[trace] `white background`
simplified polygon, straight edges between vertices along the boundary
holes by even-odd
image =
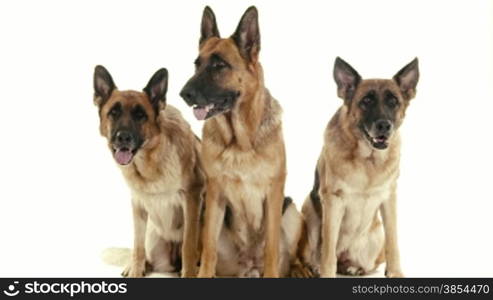
[[[403,143],[399,197],[399,232],[403,271],[408,276],[492,276],[493,180],[492,114],[493,110],[493,1],[160,1],[0,1],[0,8],[0,133],[0,276],[118,276],[121,268],[105,266],[100,259],[101,251],[109,247],[131,247],[132,229],[129,192],[98,130],[97,108],[92,105],[92,72],[96,63],[106,66],[120,89],[142,89],[156,69],[167,67],[170,73],[168,103],[179,108],[199,136],[202,126],[177,94],[193,71],[193,62],[197,54],[200,21],[204,5],[209,4],[215,11],[221,35],[230,36],[245,9],[253,3],[259,8],[262,43],[261,57],[267,86],[284,108],[284,130],[288,159],[287,195],[291,195],[299,207],[312,186],[314,167],[322,146],[322,134],[326,124],[342,101],[336,97],[336,88],[332,78],[333,61],[337,55],[346,60],[364,77],[389,78],[416,56],[420,59],[421,76],[417,96],[412,102],[402,129]]]

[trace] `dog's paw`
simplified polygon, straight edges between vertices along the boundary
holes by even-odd
[[[403,278],[404,276],[404,275],[401,270],[386,270],[385,272],[385,276],[388,278]]]
[[[342,260],[338,261],[337,266],[337,273],[342,275],[349,276],[362,276],[367,274],[367,271],[350,260],[348,259],[344,259],[346,260]]]
[[[123,277],[132,278],[140,278],[145,276],[145,265],[141,267],[141,266],[132,264],[132,265],[127,266],[121,274]]]
[[[342,274],[352,276],[360,276],[365,275],[366,272],[365,272],[363,268],[358,267],[354,266],[350,266],[342,272],[340,273]]]
[[[278,272],[276,271],[266,271],[263,276],[263,278],[278,278],[280,277]]]
[[[197,269],[189,270],[182,269],[180,273],[181,278],[193,278],[197,277]]]
[[[321,278],[335,278],[336,276],[337,268],[335,265],[331,265],[327,266],[321,265],[320,268],[320,273],[319,273]]]
[[[247,278],[260,278],[261,276],[261,275],[260,271],[256,268],[251,268],[251,269],[245,272],[238,277]]]
[[[314,266],[310,264],[309,267],[310,271],[313,275],[313,277],[318,278],[322,277],[321,276],[320,274],[321,274],[320,266],[318,265]]]
[[[314,278],[315,276],[314,274],[309,268],[301,266],[293,266],[291,270],[290,271],[290,277],[293,278]]]
[[[213,278],[214,276],[213,272],[209,272],[205,270],[204,270],[201,268],[197,276],[199,278]]]
[[[294,278],[311,278],[315,277],[315,275],[312,270],[308,265],[304,264],[299,261],[293,262],[290,268],[290,272],[289,277]]]

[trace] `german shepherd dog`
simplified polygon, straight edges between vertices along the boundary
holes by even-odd
[[[284,200],[283,194],[286,172],[286,162],[281,123],[281,107],[264,86],[262,68],[259,62],[260,38],[257,9],[251,6],[243,15],[235,33],[229,38],[220,38],[213,11],[207,6],[203,13],[199,46],[199,55],[195,62],[196,68],[195,74],[182,89],[181,94],[187,104],[192,107],[197,119],[204,121],[201,158],[206,176],[206,194],[204,223],[202,235],[202,251],[199,277],[227,276],[252,277],[275,277],[287,275],[296,261],[296,250],[303,226],[302,217],[288,197]]]
[[[143,277],[146,271],[146,263],[151,266],[153,271],[162,272],[170,272],[181,271],[182,277],[196,276],[199,253],[198,249],[200,200],[204,181],[199,160],[200,143],[178,110],[166,103],[166,96],[168,76],[166,69],[160,69],[152,77],[142,92],[130,90],[121,92],[117,89],[109,72],[103,66],[96,66],[94,74],[94,101],[99,109],[101,135],[107,139],[109,148],[121,170],[131,191],[134,227],[134,246],[130,264],[121,274],[126,277]]]
[[[402,69],[391,80],[377,79],[362,80],[360,76],[351,66],[338,57],[335,62],[334,75],[338,90],[338,96],[345,101],[329,122],[324,135],[324,146],[317,165],[313,189],[305,201],[302,212],[307,224],[308,242],[302,251],[305,263],[311,266],[313,272],[323,277],[335,277],[336,272],[348,275],[364,275],[376,269],[380,263],[386,261],[386,277],[402,277],[397,240],[396,217],[396,186],[399,173],[400,139],[398,130],[404,118],[406,109],[416,92],[416,86],[419,78],[418,59],[414,60]],[[383,220],[383,227],[380,220],[379,212]]]

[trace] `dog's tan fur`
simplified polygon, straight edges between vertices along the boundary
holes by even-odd
[[[256,277],[262,275],[266,277],[276,277],[289,274],[291,264],[296,264],[296,249],[304,221],[294,205],[290,204],[282,216],[283,197],[286,172],[286,161],[281,122],[281,107],[264,86],[262,68],[258,60],[259,45],[254,45],[247,58],[232,38],[222,39],[217,36],[212,36],[200,42],[199,60],[205,65],[213,53],[220,56],[233,67],[224,71],[223,75],[215,78],[215,83],[223,88],[238,90],[241,94],[233,108],[206,121],[203,130],[203,146],[201,155],[206,177],[205,223],[202,237],[203,247],[199,277],[227,276]],[[231,209],[232,223],[229,228],[223,223],[227,209]],[[249,18],[257,12],[250,8],[245,14]],[[207,8],[204,13],[205,17],[213,15],[211,9]]]
[[[395,80],[363,80],[357,86],[351,101],[347,101],[344,93],[339,93],[346,101],[329,122],[324,134],[324,145],[317,164],[317,171],[319,183],[318,189],[314,188],[315,195],[310,195],[305,201],[302,211],[307,223],[308,233],[308,240],[301,252],[306,262],[322,277],[334,277],[337,272],[349,275],[364,275],[376,269],[383,260],[387,262],[386,273],[387,277],[402,277],[397,242],[396,217],[396,187],[399,174],[400,140],[399,133],[395,132],[390,138],[388,148],[384,150],[375,150],[363,136],[357,125],[362,117],[362,111],[358,106],[358,101],[370,90],[374,90],[378,96],[388,89],[397,95],[401,104],[396,112],[395,128],[398,128],[404,118],[406,108],[415,91],[401,88]],[[379,212],[384,220],[382,227]]]
[[[100,134],[107,139],[111,151],[112,146],[110,141],[113,123],[108,113],[115,102],[121,102],[124,111],[138,104],[144,107],[149,119],[142,126],[141,133],[144,138],[144,142],[129,165],[119,166],[131,191],[134,225],[134,243],[132,259],[123,276],[140,277],[144,275],[146,262],[151,265],[154,271],[163,272],[175,271],[171,260],[173,253],[181,255],[183,263],[181,272],[184,277],[195,276],[199,254],[198,250],[200,198],[203,187],[203,176],[199,162],[200,143],[178,110],[171,106],[161,102],[158,117],[146,93],[134,91],[121,91],[114,89],[108,99],[95,98],[95,102],[100,108]]]

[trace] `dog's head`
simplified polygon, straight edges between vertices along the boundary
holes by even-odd
[[[94,74],[94,103],[99,107],[100,125],[100,132],[107,139],[109,147],[117,163],[121,165],[127,165],[131,163],[134,157],[140,149],[151,143],[152,141],[160,132],[158,116],[160,110],[165,108],[168,74],[166,69],[160,69],[154,74],[147,85],[142,92],[134,91],[118,91],[110,74],[103,66],[96,66]]]
[[[386,149],[390,143],[393,133],[398,129],[402,122],[405,115],[405,111],[411,99],[415,96],[417,83],[419,78],[418,60],[416,58],[402,69],[391,79],[371,79],[363,80],[357,72],[347,63],[343,60],[337,57],[335,63],[333,75],[338,87],[338,96],[343,99],[347,109],[352,128],[359,136],[367,140],[372,147],[376,149]]]
[[[259,85],[261,78],[261,68],[258,62],[258,56],[260,48],[260,36],[258,22],[258,13],[255,7],[249,7],[242,17],[236,31],[230,38],[224,39],[220,38],[214,12],[207,6],[204,10],[201,25],[201,35],[199,43],[199,55],[195,62],[195,74],[185,85],[180,94],[187,104],[193,107],[195,117],[199,120],[204,120],[219,114],[230,111],[244,99],[246,94],[255,89],[255,85]]]

